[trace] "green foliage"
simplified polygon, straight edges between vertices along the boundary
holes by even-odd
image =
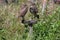
[[[17,13],[19,8],[20,8],[20,4],[18,5],[11,4],[11,5],[4,6],[0,6],[0,40],[60,40],[60,6],[57,7],[52,13],[53,14],[48,15],[45,13],[42,17],[40,14],[40,19],[38,20],[41,20],[36,23],[38,24],[34,24],[33,27],[33,34],[31,35],[29,35],[29,28],[24,26],[21,22],[20,24],[20,20],[18,20],[16,16],[17,16],[16,13]],[[23,0],[18,0],[21,2],[23,2]],[[42,9],[38,10],[40,11]],[[28,11],[28,13],[29,13],[29,12]],[[40,13],[41,12],[39,12],[39,13]],[[29,15],[29,17],[30,17],[30,16]],[[28,17],[27,16],[27,18],[28,18]],[[32,37],[29,37],[30,36]]]

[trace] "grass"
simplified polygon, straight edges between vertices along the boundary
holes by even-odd
[[[24,26],[22,23],[21,24],[19,19],[17,19],[17,14],[18,10],[20,7],[20,5],[15,5],[11,4],[11,5],[4,6],[0,6],[0,40],[60,40],[60,15],[59,17],[60,13],[60,6],[59,6],[56,8],[55,8],[54,12],[53,10],[51,15],[48,15],[45,13],[42,18],[41,13],[40,11],[42,10],[39,10],[40,20],[39,18],[40,22],[39,20],[38,23],[33,25],[33,34],[31,35],[29,35],[30,36],[32,37],[29,37],[28,38],[29,28]],[[31,16],[31,14],[28,14],[30,12],[27,13],[26,17],[28,20]],[[22,0],[22,2],[23,2],[23,1]],[[27,17],[27,15],[28,15],[28,16]],[[47,15],[47,16],[46,17],[46,15]]]

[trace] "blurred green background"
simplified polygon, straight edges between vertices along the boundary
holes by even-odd
[[[31,36],[31,38],[28,37],[29,32],[29,28],[24,26],[21,22],[20,24],[20,21],[17,17],[17,13],[19,9],[22,2],[26,2],[26,0],[19,0],[19,3],[17,4],[13,4],[0,6],[0,40],[60,40],[60,5],[56,5],[56,3],[54,7],[56,6],[56,8],[54,8],[54,10],[50,12],[52,14],[48,14],[47,16],[46,11],[42,17],[41,13],[41,9],[43,8],[39,7],[38,6],[39,12],[40,13],[38,13],[40,17],[39,21],[40,20],[39,22],[38,20],[38,23],[33,25],[33,34],[29,36]],[[25,17],[26,17],[26,20],[30,18],[32,15],[30,13],[29,11]],[[39,4],[38,4],[38,5],[42,6]],[[48,5],[48,7],[49,7],[49,6]],[[49,11],[49,10],[48,9],[48,11]]]

